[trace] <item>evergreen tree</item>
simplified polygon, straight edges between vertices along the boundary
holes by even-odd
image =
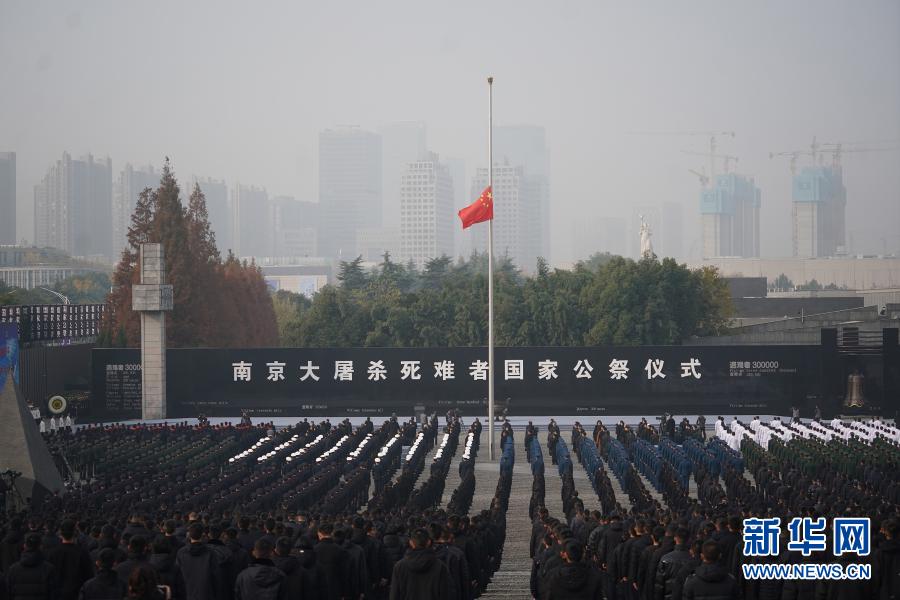
[[[146,189],[139,195],[128,234],[128,242],[111,280],[113,287],[107,299],[109,309],[104,326],[104,340],[116,339],[120,345],[138,346],[140,339],[140,323],[138,314],[131,310],[131,287],[139,281],[139,251],[141,243],[162,243],[168,281],[174,288],[174,308],[167,313],[167,342],[172,347],[207,346],[275,346],[278,340],[278,330],[271,298],[261,272],[255,265],[240,264],[231,253],[223,264],[209,224],[205,199],[198,186],[194,187],[186,209],[181,201],[179,187],[167,158],[157,190]]]

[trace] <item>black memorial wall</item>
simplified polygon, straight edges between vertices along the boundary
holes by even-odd
[[[497,413],[507,410],[509,415],[655,415],[667,411],[679,414],[788,414],[793,404],[810,409],[826,395],[821,346],[644,346],[640,347],[548,347],[496,348],[495,353],[495,396]],[[408,415],[418,406],[441,413],[457,408],[464,415],[486,414],[487,354],[486,348],[273,348],[269,349],[170,349],[167,354],[167,417],[172,419],[239,415],[242,409],[257,417]],[[82,419],[97,422],[140,418],[140,351],[131,349],[94,349],[93,354],[93,388],[90,411]]]

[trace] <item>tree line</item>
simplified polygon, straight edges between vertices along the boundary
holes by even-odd
[[[495,343],[506,346],[545,346],[679,344],[693,336],[722,334],[731,315],[731,300],[726,284],[712,267],[691,270],[672,259],[647,258],[637,261],[599,253],[569,270],[551,268],[539,258],[535,276],[524,276],[509,258],[495,259]],[[422,269],[393,261],[387,252],[376,269],[365,270],[361,258],[340,263],[338,284],[326,286],[311,298],[279,292],[274,299],[281,341],[284,346],[315,347],[427,347],[487,345],[487,256],[475,253],[468,259],[455,262],[445,256],[427,261]]]
[[[168,282],[173,285],[174,309],[166,314],[167,343],[172,347],[262,347],[278,345],[278,332],[272,298],[259,268],[253,263],[241,262],[230,252],[224,260],[216,246],[214,234],[210,227],[205,197],[196,183],[185,207],[182,202],[178,185],[167,159],[158,189],[147,188],[139,195],[127,235],[127,243],[112,278],[112,288],[107,298],[109,309],[98,345],[132,347],[140,346],[140,315],[131,310],[132,286],[140,282],[139,251],[141,243],[162,243]]]
[[[99,271],[73,275],[59,281],[48,288],[53,290],[67,297],[72,304],[79,304],[104,303],[110,288],[110,280],[107,274]],[[28,290],[13,286],[8,286],[0,280],[0,305],[58,304],[62,301],[53,294],[43,289],[35,288]]]

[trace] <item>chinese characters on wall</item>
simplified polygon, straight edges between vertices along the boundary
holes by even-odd
[[[397,373],[389,373],[384,360],[371,360],[359,364],[360,372],[358,376],[372,382],[386,381],[391,376],[403,381],[421,380],[430,373],[434,381],[449,381],[457,378],[457,366],[454,361],[448,360],[433,361],[428,365],[419,360],[402,360]],[[600,376],[587,358],[579,359],[572,365],[560,365],[560,361],[547,358],[529,366],[523,359],[508,359],[502,361],[503,381],[525,380],[527,372],[533,373],[538,380],[551,381],[559,378],[561,369],[571,369],[576,379],[589,380]],[[613,358],[608,365],[608,378],[612,381],[626,381],[631,376],[639,376],[651,380],[658,379],[663,380],[669,377],[702,379],[701,361],[693,357],[666,372],[666,361],[658,358],[649,358],[642,370],[645,374],[640,375],[632,374],[628,359]],[[296,376],[300,381],[319,381],[322,377],[329,376],[336,382],[352,382],[357,374],[357,363],[352,360],[336,360],[327,364],[315,364],[311,361],[297,365]],[[284,381],[287,363],[279,361],[266,362],[255,367],[253,362],[242,360],[231,364],[233,382],[252,382],[255,368],[265,375],[265,380],[272,382]],[[460,366],[460,374],[465,373],[473,381],[487,381],[489,368],[488,361],[477,359]]]

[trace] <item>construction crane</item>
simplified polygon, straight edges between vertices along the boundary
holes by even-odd
[[[818,152],[820,145],[817,141],[816,135],[814,136],[809,148],[809,150],[797,150],[774,152],[770,152],[769,155],[770,159],[771,159],[777,156],[790,156],[790,168],[792,176],[796,174],[798,161],[800,156],[811,156],[812,165],[815,166]]]
[[[832,156],[832,167],[841,167],[841,157],[847,153],[887,152],[900,150],[898,146],[890,147],[856,147],[856,144],[899,144],[897,140],[887,140],[868,142],[850,142],[818,143],[815,136],[807,151],[797,150],[781,152],[769,152],[770,159],[779,156],[789,156],[791,174],[795,176],[797,169],[797,164],[800,156],[810,156],[813,167],[822,163],[822,154],[829,151]]]
[[[790,169],[792,176],[796,175],[798,159],[801,155],[806,153],[802,151],[784,151],[782,152],[770,152],[769,155],[770,159],[771,159],[777,156],[790,156]]]
[[[731,161],[738,162],[739,158],[737,156],[721,154],[705,153],[683,150],[682,152],[689,155],[702,156],[708,157],[712,159],[723,159],[723,169],[726,174],[730,172],[730,165]]]
[[[844,153],[858,153],[887,152],[900,150],[897,146],[891,147],[854,147],[858,144],[865,144],[869,143],[876,144],[897,144],[897,141],[886,140],[877,142],[848,142],[826,143],[821,145],[823,152],[831,152],[832,156],[832,166],[836,168],[841,167],[841,158]]]
[[[708,187],[709,181],[710,183],[710,179],[705,173],[705,168],[701,167],[701,171],[699,172],[693,169],[688,169],[688,171],[698,177],[702,187]]]
[[[721,136],[735,138],[735,131],[631,131],[630,134],[643,135],[680,136],[700,136],[709,137],[710,173],[710,179],[714,180],[715,176],[715,165],[714,161],[717,154],[717,137]]]
[[[698,177],[699,180],[702,187],[706,187],[710,184],[710,179],[705,172],[705,168],[701,167],[700,173],[693,169],[688,169],[688,171]]]

